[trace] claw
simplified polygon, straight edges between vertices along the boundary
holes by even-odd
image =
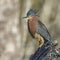
[[[39,42],[39,47],[42,47],[44,44],[44,40],[42,38]]]

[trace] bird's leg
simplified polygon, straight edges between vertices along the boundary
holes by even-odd
[[[35,36],[35,37],[39,42],[39,47],[43,47],[42,46],[44,43],[44,39],[41,35],[36,33]]]
[[[39,47],[42,47],[43,43],[44,45],[44,41],[43,37],[40,36],[39,41],[40,39],[39,43]]]

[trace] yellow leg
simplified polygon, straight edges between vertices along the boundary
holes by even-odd
[[[44,43],[44,39],[41,37],[40,36],[39,47],[43,47],[42,46]]]
[[[44,43],[44,39],[41,35],[36,33],[35,36],[35,37],[39,42],[39,47],[41,47]]]

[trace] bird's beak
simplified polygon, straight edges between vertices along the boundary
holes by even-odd
[[[26,23],[29,19],[27,16],[22,18],[25,20],[26,20]]]
[[[29,19],[29,17],[25,16],[27,17],[23,17],[23,19]]]
[[[23,17],[23,19],[27,18],[27,16],[25,17]]]

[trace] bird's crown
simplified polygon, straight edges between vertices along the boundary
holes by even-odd
[[[28,16],[32,15],[30,16],[36,16],[37,11],[36,11],[32,9],[31,9],[27,12],[27,16]]]

